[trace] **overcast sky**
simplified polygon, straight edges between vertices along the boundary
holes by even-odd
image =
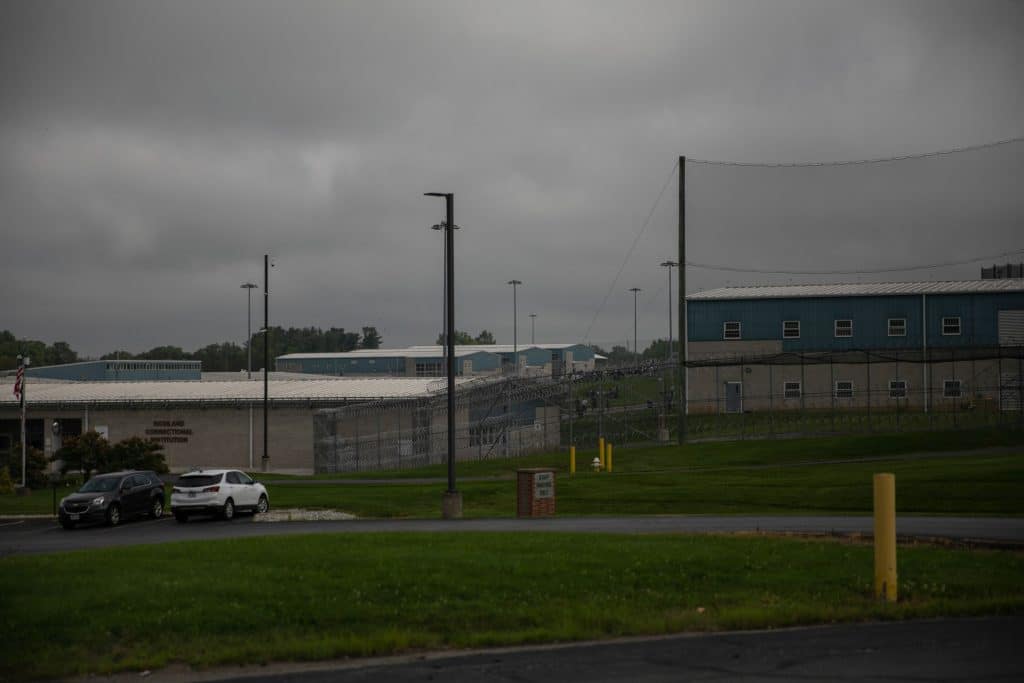
[[[429,190],[456,193],[456,324],[462,330],[491,329],[502,344],[512,342],[512,292],[506,281],[519,278],[519,341],[529,341],[531,312],[536,313],[536,340],[623,343],[633,335],[633,287],[639,287],[639,339],[668,335],[667,273],[657,263],[677,255],[677,157],[777,162],[864,158],[918,153],[1024,135],[1024,2],[775,2],[596,2],[190,2],[16,1],[6,3],[0,28],[0,325],[21,337],[66,341],[85,355],[173,343],[190,350],[210,342],[245,339],[247,281],[262,283],[262,255],[271,253],[271,324],[378,328],[387,346],[433,342],[441,327],[442,237],[428,228],[443,218],[443,200],[421,196]],[[687,164],[688,260],[695,263],[778,270],[865,270],[952,261],[1024,249],[1024,143],[957,155],[855,167],[762,169]],[[883,275],[774,276],[690,267],[688,292],[729,284],[978,278],[980,263]],[[262,321],[262,296],[255,296],[254,319]]]

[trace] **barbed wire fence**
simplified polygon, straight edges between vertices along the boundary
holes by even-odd
[[[687,363],[689,396],[684,400],[688,441],[768,438],[999,427],[1024,429],[1024,347],[987,347],[966,349],[792,353],[695,359]],[[576,446],[581,450],[596,449],[600,437],[620,448],[675,443],[678,436],[679,397],[676,363],[644,361],[559,376],[481,377],[460,383],[456,399],[456,458],[461,461],[519,457]],[[381,471],[419,467],[446,462],[447,452],[445,385],[442,379],[431,387],[432,395],[415,399],[387,400],[322,410],[314,416],[315,464],[316,472]]]

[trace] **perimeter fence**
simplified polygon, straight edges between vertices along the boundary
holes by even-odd
[[[823,353],[786,353],[694,359],[687,362],[687,398],[681,407],[679,365],[671,362],[647,362],[559,376],[482,377],[460,382],[456,397],[456,458],[463,461],[522,456],[576,445],[581,450],[596,448],[600,437],[620,447],[676,442],[684,416],[687,441],[742,439],[1002,427],[1024,429],[1024,346],[918,351],[879,351],[857,350]],[[447,455],[447,411],[444,380],[438,381],[428,397],[360,404],[320,411],[314,419],[316,471],[329,472],[401,469],[445,462]]]

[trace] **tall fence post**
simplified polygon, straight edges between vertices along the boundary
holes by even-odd
[[[871,375],[871,356],[870,351],[865,351],[866,361],[867,403],[867,414],[868,432],[872,431],[871,395],[872,394]]]
[[[831,408],[830,412],[831,426],[831,431],[835,434],[835,407],[836,389],[832,356],[830,354],[829,359],[830,378],[829,389],[831,400]]]

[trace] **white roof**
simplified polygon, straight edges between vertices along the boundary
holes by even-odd
[[[263,382],[241,380],[229,381],[77,382],[53,384],[28,384],[26,396],[29,405],[43,403],[202,402],[260,402],[263,397]],[[269,380],[268,385],[269,400],[276,402],[322,402],[426,397],[438,391],[438,378],[333,378],[308,380]],[[5,380],[0,386],[0,408],[17,408],[18,402],[13,393],[13,382]],[[457,379],[458,384],[469,379]]]
[[[549,350],[570,348],[581,344],[561,344],[563,343],[549,344],[523,343],[516,346],[509,344],[455,345],[456,352],[473,350],[490,352],[495,353],[509,353],[536,348]],[[445,348],[435,345],[417,345],[409,348],[417,350],[441,349]]]
[[[789,285],[733,287],[720,288],[692,294],[686,298],[690,301],[713,300],[732,300],[774,298],[846,297],[861,296],[910,295],[1024,292],[1024,279],[987,279],[983,280],[924,282],[901,282]]]
[[[491,345],[455,345],[455,350],[456,354],[470,352],[507,353],[511,353],[515,350],[522,351],[535,346],[530,344],[522,344],[515,347],[511,344],[495,344]],[[430,351],[434,353],[443,353],[446,347],[434,345],[420,345],[410,347],[410,351],[423,352]]]
[[[272,381],[277,380],[288,380],[307,381],[321,379],[334,379],[337,375],[276,371],[271,371],[268,379]],[[238,372],[227,372],[221,371],[201,372],[201,381],[247,381],[245,370]],[[262,369],[251,371],[251,381],[262,382]]]
[[[364,349],[348,352],[326,353],[295,353],[278,356],[277,360],[322,359],[388,358],[400,358],[407,357],[422,358],[443,356],[445,352],[436,346],[425,346],[406,349]],[[489,351],[480,347],[467,346],[463,347],[456,347],[455,356],[464,356]]]

